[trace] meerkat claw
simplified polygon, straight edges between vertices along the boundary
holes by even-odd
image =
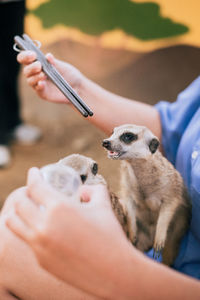
[[[136,246],[138,242],[138,238],[136,237],[134,237],[132,243],[135,247]]]
[[[154,247],[153,258],[154,259],[156,260],[160,258],[162,254],[163,248],[165,247],[161,246],[158,246],[158,245]]]

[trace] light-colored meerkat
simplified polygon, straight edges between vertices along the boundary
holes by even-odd
[[[129,124],[125,124],[115,128],[111,136],[103,141],[102,144],[108,152],[108,158],[122,160],[121,165],[121,193],[120,198],[127,215],[129,237],[133,244],[140,250],[144,252],[154,248],[154,254],[157,258],[162,252],[162,260],[164,264],[172,265],[178,253],[179,246],[181,239],[188,229],[191,216],[191,203],[189,198],[181,176],[173,166],[161,153],[158,149],[159,145],[159,139],[146,127]]]
[[[123,207],[120,202],[118,197],[114,193],[110,191],[106,182],[102,175],[98,174],[98,166],[97,162],[90,158],[79,154],[72,154],[60,160],[56,163],[44,166],[40,169],[45,180],[53,186],[54,188],[68,196],[77,195],[79,187],[83,184],[91,185],[100,184],[106,185],[109,191],[111,205],[113,210],[117,218],[124,230],[125,234],[127,234],[127,219]],[[81,199],[78,200],[81,201]]]

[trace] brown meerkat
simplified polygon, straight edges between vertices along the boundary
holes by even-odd
[[[120,196],[121,202],[127,215],[128,229],[129,237],[132,243],[140,250],[144,252],[154,248],[154,256],[159,257],[162,251],[162,260],[164,264],[171,265],[177,256],[181,239],[186,232],[189,226],[191,215],[191,203],[189,198],[181,176],[171,163],[164,157],[158,149],[159,145],[159,140],[147,127],[126,124],[115,128],[111,136],[107,139],[103,140],[102,144],[108,152],[108,158],[122,160],[121,165],[121,194]]]
[[[44,166],[40,169],[45,180],[51,184],[55,188],[59,191],[63,192],[65,195],[70,196],[77,193],[78,189],[81,184],[93,185],[98,184],[102,184],[107,186],[109,192],[111,204],[113,210],[117,218],[124,230],[125,234],[127,234],[127,219],[123,207],[120,202],[118,197],[114,193],[110,191],[106,182],[102,175],[98,174],[98,166],[97,162],[90,158],[79,154],[72,154],[60,160],[56,163]]]

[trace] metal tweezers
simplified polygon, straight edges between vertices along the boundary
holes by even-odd
[[[62,76],[55,68],[55,67],[48,62],[45,56],[40,49],[39,50],[40,46],[41,45],[39,41],[33,41],[27,34],[23,34],[23,39],[19,36],[15,36],[14,39],[15,43],[13,47],[15,51],[19,52],[22,50],[29,50],[34,51],[37,55],[37,60],[41,62],[43,71],[51,80],[58,88],[70,101],[76,108],[84,117],[92,116],[93,114],[92,110],[89,108],[79,96],[65,80]]]

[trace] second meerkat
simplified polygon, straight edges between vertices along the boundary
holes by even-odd
[[[162,251],[163,264],[172,265],[178,253],[180,241],[183,236],[186,232],[189,226],[191,215],[191,203],[189,198],[181,176],[173,166],[161,153],[158,149],[159,145],[159,141],[147,127],[126,124],[115,128],[112,135],[107,139],[104,140],[102,144],[108,152],[108,157],[114,159],[122,160],[121,169],[121,202],[126,212],[127,217],[129,237],[132,243],[141,251],[147,251],[153,247],[155,256],[159,256]]]
[[[77,201],[80,201],[79,197],[77,193],[79,188],[81,184],[93,185],[100,184],[104,185],[108,188],[110,199],[111,205],[114,212],[126,235],[127,235],[127,220],[126,215],[123,208],[117,195],[110,190],[105,180],[102,175],[98,174],[98,165],[96,161],[89,157],[83,155],[77,154],[72,154],[67,156],[55,163],[47,165],[41,168],[41,172],[44,179],[54,187],[54,188],[63,193],[67,196],[74,196]]]

